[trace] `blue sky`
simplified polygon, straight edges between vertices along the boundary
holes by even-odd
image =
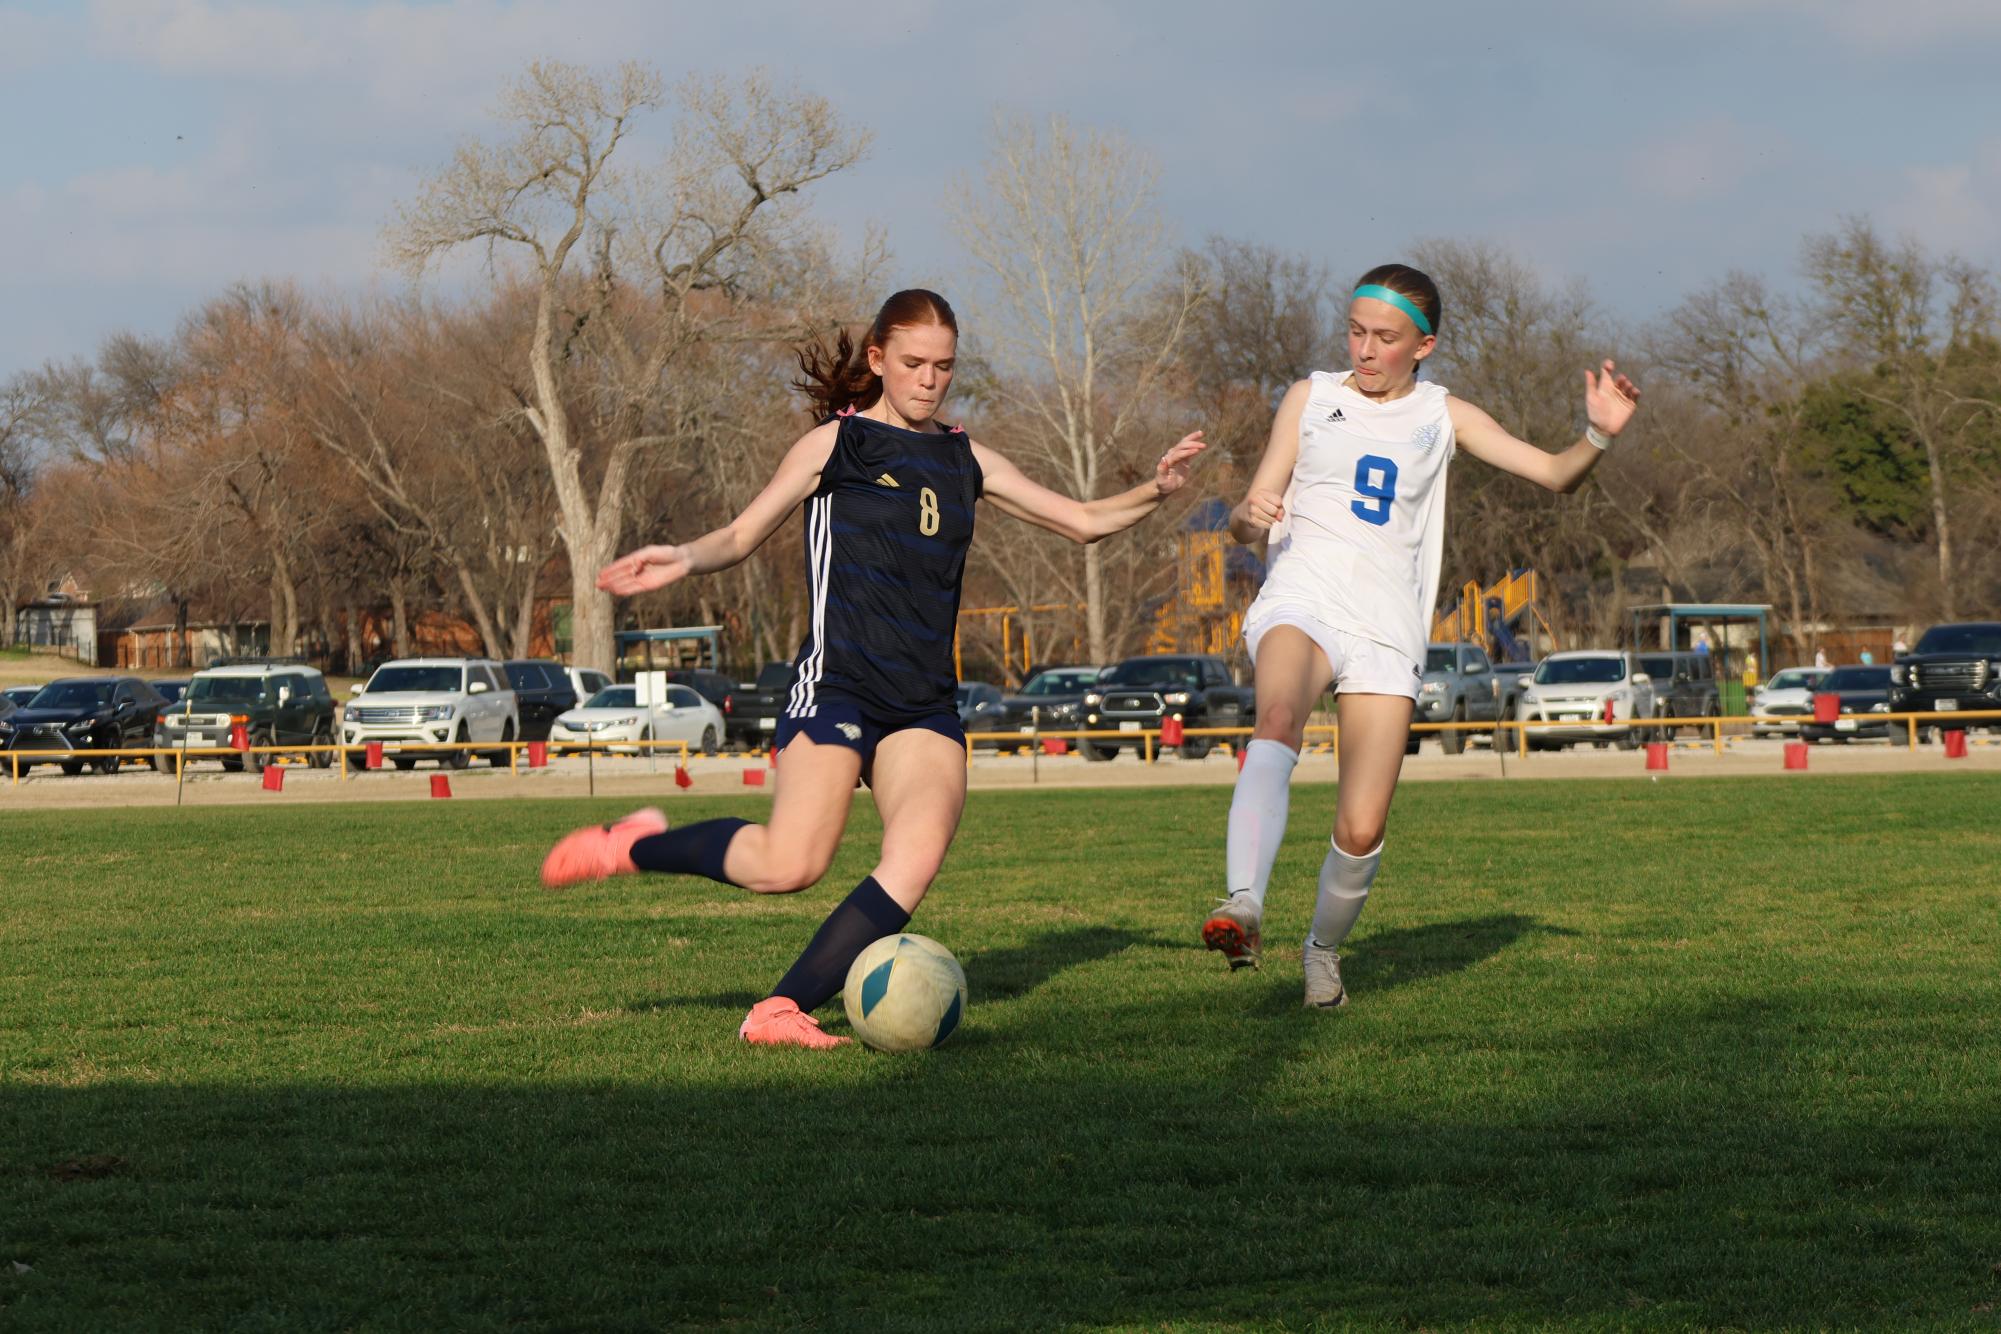
[[[752,0],[695,5],[663,0],[293,4],[192,0],[0,3],[0,366],[0,377],[51,358],[85,355],[119,329],[164,333],[193,304],[239,278],[284,277],[327,290],[400,283],[381,260],[380,225],[460,138],[483,131],[501,82],[537,56],[600,64],[637,56],[668,75],[766,69],[822,93],[876,137],[870,158],[816,196],[817,215],[842,229],[884,223],[896,260],[887,279],[949,281],[967,267],[946,223],[941,188],[976,169],[993,111],[1062,112],[1078,123],[1121,130],[1159,159],[1161,210],[1182,242],[1218,233],[1308,253],[1346,277],[1429,235],[1493,242],[1555,279],[1583,278],[1610,316],[1636,324],[1733,268],[1792,282],[1801,237],[1852,213],[2001,269],[2001,4],[1994,0],[1658,0],[1646,5],[1523,3],[1102,3]]]

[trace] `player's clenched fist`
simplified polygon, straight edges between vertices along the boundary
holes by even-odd
[[[1267,531],[1283,519],[1284,513],[1283,499],[1280,493],[1268,490],[1253,490],[1242,504],[1242,519],[1246,525],[1259,531]]]

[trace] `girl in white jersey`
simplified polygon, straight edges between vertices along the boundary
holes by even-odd
[[[1336,950],[1360,914],[1381,859],[1383,833],[1417,698],[1441,564],[1447,464],[1457,451],[1561,493],[1575,490],[1631,418],[1640,394],[1608,359],[1599,374],[1584,371],[1587,431],[1564,451],[1553,454],[1510,436],[1484,411],[1415,376],[1436,345],[1442,305],[1434,282],[1409,266],[1384,265],[1363,276],[1350,302],[1347,337],[1351,371],[1315,374],[1291,387],[1277,411],[1265,454],[1229,526],[1236,542],[1270,541],[1267,580],[1246,617],[1244,634],[1255,668],[1256,726],[1235,791],[1228,827],[1226,898],[1202,926],[1203,940],[1238,969],[1259,961],[1264,896],[1287,816],[1291,775],[1312,706],[1331,685],[1337,692],[1341,743],[1336,820],[1303,953],[1306,1005],[1332,1009],[1346,1003]]]

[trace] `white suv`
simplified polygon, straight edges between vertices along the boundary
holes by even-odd
[[[345,707],[341,726],[343,742],[354,746],[376,741],[406,751],[392,757],[397,769],[410,770],[420,758],[435,758],[442,767],[465,768],[472,758],[471,750],[459,749],[423,754],[422,747],[450,743],[515,741],[520,731],[517,699],[495,661],[457,658],[414,658],[383,663],[364,686],[354,685],[355,699]],[[509,751],[488,752],[486,757],[496,765],[508,763]],[[365,762],[362,754],[350,753],[349,766],[359,768]]]
[[[1551,654],[1540,663],[1520,698],[1519,709],[1523,721],[1561,723],[1527,730],[1529,748],[1560,748],[1586,740],[1601,746],[1615,741],[1621,749],[1635,749],[1651,732],[1629,726],[1629,719],[1655,717],[1656,699],[1650,675],[1640,669],[1633,654],[1614,651],[1581,650]],[[1605,721],[1609,704],[1612,722]]]

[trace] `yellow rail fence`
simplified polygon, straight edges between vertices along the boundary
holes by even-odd
[[[1513,750],[1526,757],[1533,732],[1590,733],[1583,737],[1564,736],[1565,741],[1617,741],[1620,733],[1698,729],[1710,734],[1702,743],[1719,753],[1753,726],[1788,728],[1805,724],[1843,735],[1867,727],[1904,728],[1906,745],[1917,748],[1921,726],[1948,729],[2001,726],[2001,710],[1983,711],[1844,714],[1825,724],[1806,716],[1669,717],[1616,719],[1611,725],[1594,720],[1509,720],[1498,722],[1417,722],[1409,730],[1420,735],[1458,731],[1499,736],[1514,732]],[[142,761],[159,768],[158,759],[171,759],[177,777],[191,760],[305,757],[307,764],[335,768],[344,782],[355,767],[351,759],[368,754],[368,744],[258,745],[242,749],[227,746],[14,750],[6,751],[13,784],[19,784],[24,766],[85,764],[105,759]],[[383,746],[384,762],[438,760],[462,751],[471,757],[507,754],[506,767],[519,777],[524,753],[541,745],[550,757],[671,756],[683,768],[699,750],[684,741],[633,741],[604,746],[575,746],[517,741]],[[1044,741],[1138,741],[1148,763],[1163,749],[1159,726],[1134,731],[1106,729],[1037,729],[1027,732],[968,732],[968,763],[975,743],[990,742],[1039,748]],[[1183,740],[1233,742],[1253,735],[1253,727],[1182,728]],[[1315,724],[1304,729],[1308,746],[1339,752],[1339,724]],[[1854,729],[1841,729],[1841,722],[1853,722]]]

